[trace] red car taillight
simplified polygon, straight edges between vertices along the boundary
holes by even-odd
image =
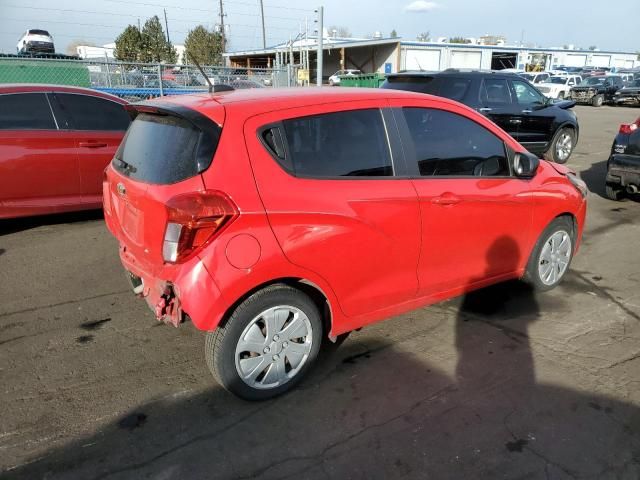
[[[238,217],[239,211],[230,198],[222,192],[214,191],[206,191],[179,195],[169,200],[166,205],[168,217],[163,246],[163,257],[166,262],[177,263],[185,260],[211,240],[233,221]]]
[[[638,118],[634,123],[628,124],[623,124],[620,126],[619,133],[624,134],[630,134],[639,129],[640,127],[640,118]]]

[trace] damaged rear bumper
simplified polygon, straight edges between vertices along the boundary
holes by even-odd
[[[211,319],[221,315],[215,310],[222,307],[222,294],[211,276],[198,257],[193,258],[188,262],[177,267],[173,265],[166,265],[154,271],[138,262],[136,258],[128,252],[125,246],[120,246],[120,257],[135,295],[145,300],[148,306],[154,313],[157,320],[177,327],[187,319],[191,320],[197,328],[204,329],[211,324]]]

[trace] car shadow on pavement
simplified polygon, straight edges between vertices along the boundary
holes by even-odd
[[[605,188],[605,182],[607,171],[607,159],[593,164],[587,169],[580,172],[580,176],[585,183],[587,184],[589,191],[601,197],[606,199]]]
[[[92,210],[37,216],[0,220],[0,236],[11,234],[39,227],[46,226],[90,221],[103,219],[103,213],[101,209]]]
[[[239,400],[219,388],[158,399],[139,406],[92,435],[51,450],[33,462],[4,473],[4,478],[42,478],[113,479],[146,478],[170,479],[327,478],[378,479],[403,478],[464,479],[525,478],[640,478],[640,409],[634,405],[537,381],[529,329],[547,303],[529,288],[515,281],[471,293],[441,307],[455,323],[455,360],[436,342],[427,342],[434,330],[417,327],[391,344],[376,337],[360,340],[358,335],[346,341],[342,348],[319,359],[319,364],[310,377],[291,393],[268,402],[250,403]],[[488,262],[497,261],[516,244],[502,237],[488,252]]]

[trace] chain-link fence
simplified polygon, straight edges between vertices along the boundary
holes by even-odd
[[[290,67],[285,69],[243,68],[212,66],[202,66],[203,73],[194,65],[177,65],[117,62],[102,60],[70,60],[5,57],[0,59],[0,83],[36,83],[80,86],[107,92],[132,101],[166,95],[175,95],[207,91],[209,84],[225,84],[237,89],[298,86],[296,69]]]

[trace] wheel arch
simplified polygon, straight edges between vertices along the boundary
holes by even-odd
[[[215,328],[224,326],[237,307],[248,298],[255,293],[267,287],[277,284],[283,284],[299,290],[309,296],[317,307],[320,313],[323,327],[323,336],[330,336],[332,328],[334,316],[334,312],[329,298],[320,286],[309,280],[299,277],[291,276],[271,279],[255,286],[236,299],[225,311]]]

